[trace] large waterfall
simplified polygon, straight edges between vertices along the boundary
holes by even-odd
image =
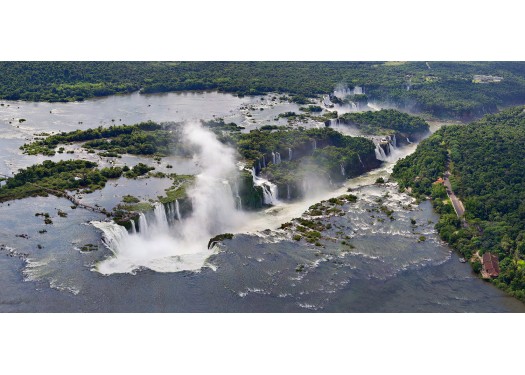
[[[192,212],[189,217],[181,219],[178,201],[174,202],[177,219],[182,221],[171,227],[164,206],[160,204],[156,205],[153,213],[139,214],[139,229],[137,233],[130,233],[123,227],[111,222],[92,222],[94,226],[102,230],[104,243],[114,255],[96,264],[95,269],[104,274],[133,272],[141,268],[146,268],[161,272],[172,272],[184,270],[198,270],[206,264],[206,259],[212,254],[212,250],[208,250],[208,240],[215,235],[233,230],[245,221],[244,214],[237,209],[233,190],[228,181],[235,174],[234,151],[218,141],[214,134],[197,123],[191,123],[183,126],[184,142],[195,148],[195,153],[203,170],[196,177],[194,186],[187,190],[192,203]]]

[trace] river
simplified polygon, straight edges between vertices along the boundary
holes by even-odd
[[[53,197],[37,197],[0,204],[0,305],[1,312],[348,312],[525,312],[525,305],[477,277],[437,236],[432,226],[438,219],[427,201],[416,207],[408,196],[398,193],[395,184],[374,185],[378,176],[387,179],[396,160],[415,150],[415,145],[409,145],[378,169],[348,181],[338,189],[289,204],[282,203],[260,212],[247,214],[248,220],[238,225],[235,238],[222,244],[208,260],[210,266],[197,271],[155,272],[145,268],[106,276],[94,270],[94,266],[112,254],[101,243],[101,232],[89,222],[105,219],[99,214],[79,209],[71,210],[69,200]],[[17,148],[38,133],[143,121],[183,121],[221,117],[249,128],[271,123],[278,113],[299,109],[297,105],[289,103],[272,103],[272,96],[238,98],[228,94],[210,93],[180,93],[156,95],[121,95],[75,103],[31,103],[2,101],[10,106],[0,107],[0,173],[8,174],[47,158],[21,155]],[[289,234],[278,229],[281,224],[301,215],[311,204],[344,193],[350,187],[359,198],[356,204],[345,207],[345,216],[330,220],[348,234],[354,250],[342,252],[339,245],[326,242],[322,249],[290,240]],[[102,190],[86,196],[86,200],[109,208],[118,202],[123,192],[147,198],[160,194],[169,183],[162,179],[136,180],[119,179]],[[381,197],[394,212],[395,221],[382,223],[370,215]],[[176,173],[199,173],[200,166],[192,159],[170,159]],[[36,212],[50,212],[54,225],[45,225]],[[88,243],[97,246],[95,251],[84,251],[81,246]],[[57,215],[58,209],[69,212],[66,219]],[[296,272],[297,264],[305,265],[304,271]],[[413,217],[418,221],[416,230],[410,221]],[[87,158],[92,156],[80,153],[74,157]],[[422,243],[417,240],[423,232],[426,238]],[[133,163],[131,157],[120,162]]]

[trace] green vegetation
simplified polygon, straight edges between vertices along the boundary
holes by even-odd
[[[136,178],[144,175],[150,171],[156,169],[153,167],[149,166],[142,163],[138,163],[138,164],[134,166],[128,171],[124,173],[124,176],[128,178]]]
[[[122,202],[130,204],[135,203],[141,202],[139,201],[141,200],[133,196],[129,195],[126,195],[122,197]]]
[[[98,250],[98,245],[93,244],[89,243],[84,245],[80,248],[81,252],[90,252]]]
[[[441,129],[429,138],[420,144],[416,152],[398,163],[394,168],[393,177],[397,179],[402,188],[410,188],[417,197],[428,195],[432,196],[434,208],[441,215],[436,227],[441,237],[455,248],[467,259],[471,259],[476,252],[482,254],[489,251],[499,257],[501,272],[499,277],[493,281],[496,285],[525,301],[525,270],[523,266],[525,257],[525,168],[523,168],[523,151],[525,147],[525,107],[515,107],[494,115],[489,115],[478,121],[464,126],[448,126]],[[447,167],[447,155],[450,159],[450,180],[455,193],[465,204],[465,218],[468,225],[463,225],[456,215],[447,197],[445,187],[438,183],[432,184],[438,177],[442,177]]]
[[[150,121],[132,125],[111,126],[106,128],[100,127],[94,129],[80,130],[73,131],[68,133],[64,132],[54,135],[49,135],[43,139],[38,139],[21,147],[24,153],[32,155],[41,154],[48,156],[55,156],[55,148],[61,144],[69,144],[75,142],[85,142],[83,147],[90,151],[99,150],[103,150],[102,156],[116,156],[127,153],[130,154],[151,155],[156,154],[164,156],[169,154],[175,143],[175,138],[165,126]],[[61,147],[62,152],[65,150]]]
[[[187,197],[187,189],[193,184],[195,180],[195,176],[191,175],[183,175],[171,174],[169,178],[172,178],[173,182],[172,186],[165,190],[167,195],[163,197],[158,197],[160,202],[164,204],[166,203],[175,202],[175,200],[179,200],[183,199]]]
[[[24,169],[20,169],[18,173],[13,177],[7,179],[5,184],[0,189],[0,202],[23,198],[31,196],[46,196],[50,193],[62,192],[66,190],[78,190],[83,189],[90,191],[103,188],[106,183],[108,178],[115,178],[117,168],[105,168],[100,170],[96,169],[97,164],[89,161],[77,160],[60,161],[56,163],[47,160],[40,164],[34,165]]]
[[[208,243],[208,249],[212,248],[216,243],[223,241],[227,239],[229,240],[233,239],[234,235],[231,233],[223,233],[225,234],[220,234],[210,239]]]
[[[300,128],[296,129],[281,129],[274,131],[266,131],[254,130],[249,133],[232,133],[226,141],[232,143],[244,159],[252,162],[254,167],[258,169],[261,162],[262,173],[279,186],[289,184],[297,184],[304,179],[305,175],[329,176],[334,180],[338,181],[360,174],[378,165],[375,156],[373,142],[364,138],[346,136],[330,128],[310,129]],[[273,153],[279,153],[281,157],[281,163],[273,164]],[[288,160],[290,148],[292,152],[292,161]],[[341,165],[345,170],[345,176],[341,172]],[[316,147],[315,151],[313,145],[315,141]]]
[[[398,132],[405,134],[426,133],[429,131],[429,127],[424,119],[395,110],[391,109],[383,109],[378,111],[372,111],[348,113],[342,115],[338,118],[344,123],[357,126],[366,134],[392,134]]]
[[[308,98],[333,91],[336,86],[342,83],[352,87],[357,85],[364,86],[367,99],[386,102],[418,112],[425,112],[437,117],[450,117],[467,119],[480,116],[488,112],[495,112],[498,106],[517,104],[525,101],[525,62],[430,62],[431,69],[423,62],[408,62],[401,64],[366,62],[0,62],[0,99],[43,101],[71,101],[120,93],[127,93],[139,90],[144,93],[197,90],[216,90],[243,95],[253,95],[271,92],[290,93],[292,101],[301,104],[310,104]],[[502,82],[476,83],[475,76],[502,76]]]

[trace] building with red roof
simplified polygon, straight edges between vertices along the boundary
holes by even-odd
[[[499,263],[497,256],[494,255],[489,252],[486,253],[482,255],[482,273],[484,273],[487,277],[491,277],[493,278],[498,277],[500,272]]]

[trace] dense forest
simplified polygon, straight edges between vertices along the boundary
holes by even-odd
[[[366,134],[385,134],[398,132],[406,134],[410,134],[419,133],[423,134],[429,132],[429,127],[426,121],[420,117],[414,116],[392,109],[383,109],[379,111],[356,112],[343,114],[339,118],[343,123],[357,126]]]
[[[298,103],[305,103],[304,98],[332,92],[338,85],[352,86],[363,86],[368,100],[386,102],[407,110],[427,113],[437,117],[448,117],[468,119],[496,111],[497,107],[525,103],[525,62],[400,62],[396,63],[366,62],[0,62],[0,99],[42,101],[77,101],[92,97],[132,92],[139,90],[144,93],[196,90],[217,90],[242,95],[252,95],[273,92],[289,92]]]
[[[464,126],[448,126],[441,129],[429,138],[421,143],[415,153],[400,161],[394,168],[393,177],[398,180],[402,188],[411,188],[413,193],[419,197],[430,195],[433,199],[434,208],[442,215],[436,227],[443,238],[469,259],[478,251],[482,254],[489,251],[497,255],[500,261],[501,273],[494,283],[522,300],[525,300],[525,169],[523,165],[523,150],[525,150],[525,107],[515,107],[494,115],[489,115],[478,121]],[[432,183],[446,171],[448,162],[451,174],[450,178],[453,190],[464,203],[466,224],[462,226],[447,199],[445,189],[442,185]],[[474,269],[479,269],[479,264],[474,264]]]

